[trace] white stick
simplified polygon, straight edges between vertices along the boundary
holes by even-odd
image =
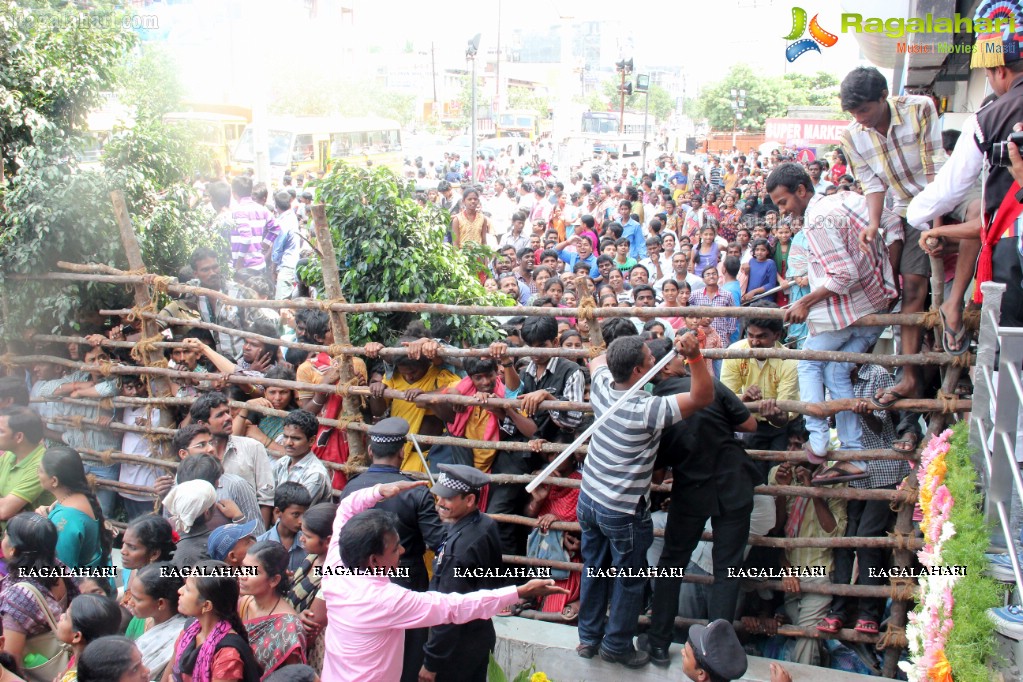
[[[422,450],[414,434],[410,432],[408,436],[413,444],[417,452],[432,486],[435,485],[435,481],[430,471],[428,463]]]
[[[753,297],[750,301],[742,304],[744,306],[771,295],[789,287],[794,283],[792,282],[786,282],[785,284],[777,286]]]
[[[595,432],[597,428],[610,418],[616,410],[640,390],[672,360],[677,356],[677,352],[673,349],[657,363],[616,401],[582,433],[554,460],[531,482],[526,487],[526,491],[531,493],[535,489],[558,468],[558,466],[576,451],[580,445]]]

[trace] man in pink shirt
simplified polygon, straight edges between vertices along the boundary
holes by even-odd
[[[393,682],[401,677],[404,637],[404,630],[490,618],[520,599],[568,592],[554,586],[554,580],[532,580],[522,586],[480,591],[466,594],[410,591],[390,582],[383,572],[396,570],[403,550],[391,516],[387,512],[371,509],[379,501],[430,483],[402,481],[359,491],[341,501],[335,521],[330,545],[323,569],[321,592],[327,606],[326,650],[321,679],[325,682]],[[346,567],[367,572],[378,571],[381,575],[348,573]]]

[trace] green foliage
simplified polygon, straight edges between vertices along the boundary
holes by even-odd
[[[942,559],[945,565],[966,567],[968,577],[958,580],[953,589],[954,603],[952,617],[954,625],[946,642],[945,653],[957,682],[985,682],[992,678],[988,665],[996,650],[993,623],[987,618],[987,609],[1003,605],[1003,587],[981,572],[987,563],[984,554],[991,536],[991,530],[984,518],[982,496],[977,490],[977,473],[972,463],[968,423],[962,422],[955,426],[950,449],[946,457],[947,472],[945,482],[954,500],[950,518],[956,534],[945,542]]]
[[[591,93],[587,101],[587,105],[591,111],[601,111],[618,110],[621,102],[620,95],[620,75],[602,82],[599,90]],[[651,84],[649,90],[649,111],[651,118],[651,122],[667,120],[675,111],[675,102],[667,90],[656,84]],[[625,98],[625,111],[642,113],[646,105],[645,101],[647,94],[634,90],[633,94]],[[635,87],[635,73],[626,80],[632,80]]]
[[[533,89],[522,86],[509,86],[507,97],[508,101],[506,109],[528,109],[535,110],[543,118],[549,117],[551,110],[550,100],[547,96],[539,94]]]
[[[60,2],[0,0],[0,145],[6,174],[11,175],[16,171],[21,154],[34,143],[38,132],[85,130],[87,113],[101,102],[103,92],[112,81],[117,62],[134,43],[134,33],[121,29],[112,3],[107,0],[97,0],[89,14],[102,13],[109,18],[103,21],[77,21],[77,17],[89,18]]]
[[[146,266],[152,272],[176,275],[196,246],[206,245],[223,250],[220,237],[204,229],[212,217],[197,206],[201,199],[189,184],[193,173],[208,167],[210,159],[187,129],[164,125],[159,118],[164,109],[178,108],[172,93],[180,91],[168,65],[159,55],[137,57],[123,49],[132,43],[132,33],[115,28],[119,24],[107,17],[102,21],[85,21],[61,37],[60,32],[41,37],[28,32],[14,49],[20,61],[18,67],[0,72],[0,82],[9,96],[4,105],[16,108],[15,114],[0,116],[0,126],[19,120],[32,122],[25,135],[11,128],[3,129],[5,155],[13,149],[20,165],[3,199],[7,211],[0,213],[0,257],[5,273],[38,274],[57,270],[57,261],[97,262],[128,268],[112,209],[110,192],[116,188],[124,192]],[[2,282],[11,304],[11,328],[33,326],[44,330],[74,324],[100,308],[131,306],[131,295],[123,286],[6,280]],[[86,112],[101,105],[100,93],[115,87],[114,77],[134,74],[122,94],[139,107],[134,127],[115,131],[104,150],[102,169],[80,170],[74,156],[87,125]],[[9,31],[8,20],[19,17],[10,3],[0,4],[0,32]],[[17,70],[22,63],[49,70],[41,86],[35,75]],[[65,9],[60,22],[46,24],[53,27],[67,26]],[[90,41],[107,45],[102,49],[78,44]],[[37,90],[50,83],[54,89],[44,95]]]
[[[371,79],[356,79],[335,68],[335,64],[325,61],[313,61],[303,66],[303,76],[296,79],[293,62],[281,59],[269,75],[271,91],[269,113],[273,115],[317,116],[374,116],[395,119],[403,126],[409,126],[416,118],[416,96],[390,91]]]
[[[783,77],[767,77],[757,73],[747,64],[738,64],[733,66],[723,80],[702,89],[699,96],[692,104],[686,102],[686,110],[692,117],[706,119],[714,130],[731,130],[736,121],[731,90],[746,90],[746,106],[738,123],[738,129],[757,131],[764,129],[767,117],[786,117],[790,105],[834,106],[834,113],[839,114],[837,94],[838,80],[831,74],[822,71],[810,77],[799,74],[787,74]]]
[[[121,98],[125,104],[133,106],[140,118],[160,119],[164,114],[180,109],[184,93],[184,87],[177,75],[177,66],[175,60],[162,46],[151,44],[144,44],[137,59],[123,62],[117,74],[117,79],[121,89]]]
[[[461,87],[458,99],[460,106],[460,115],[456,120],[455,127],[467,130],[471,124],[472,100],[471,93],[472,77],[467,74],[460,77]],[[491,106],[491,99],[484,87],[485,79],[478,75],[477,79],[476,94],[477,110],[489,110]]]
[[[420,302],[471,305],[503,305],[504,298],[487,294],[475,274],[492,253],[484,247],[456,249],[442,241],[450,221],[448,214],[431,207],[421,207],[412,197],[409,185],[384,166],[371,169],[340,163],[318,184],[318,197],[325,205],[339,267],[342,292],[349,302]],[[360,345],[368,341],[393,342],[417,315],[412,313],[363,313],[348,316],[352,344]],[[453,343],[479,344],[497,339],[496,327],[488,317],[437,316],[437,320],[449,326]],[[323,290],[320,264],[316,263],[302,273],[303,279]],[[422,318],[429,323],[429,315],[423,314]]]

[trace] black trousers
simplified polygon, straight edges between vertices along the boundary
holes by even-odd
[[[521,514],[528,496],[524,484],[514,484],[500,485],[490,484],[487,506],[487,513]],[[528,474],[534,469],[529,453],[519,453],[511,451],[498,451],[491,469],[492,474],[513,474],[517,475]],[[509,523],[500,523],[498,527],[503,554],[511,554],[524,555],[528,533],[524,532],[527,527]]]
[[[776,427],[765,421],[757,420],[757,430],[746,438],[744,447],[748,450],[767,450],[786,451],[788,446],[788,426]],[[763,460],[755,460],[755,464],[766,482],[770,468],[775,462]]]
[[[846,585],[851,583],[854,559],[858,559],[858,585],[888,585],[888,578],[870,576],[871,569],[882,569],[887,566],[891,550],[880,548],[860,548],[856,549],[838,548],[834,550],[835,567],[832,576],[832,583]],[[884,537],[894,526],[896,515],[890,508],[888,500],[849,500],[847,507],[847,524],[846,537]],[[885,603],[884,598],[859,598],[858,617],[880,623]],[[835,595],[829,613],[846,623],[851,610],[850,606],[857,598]],[[894,490],[896,486],[892,485],[880,489]]]
[[[740,578],[728,578],[728,568],[739,569],[743,564],[743,556],[749,533],[752,502],[742,509],[725,512],[718,516],[693,515],[697,510],[681,495],[673,495],[670,501],[664,539],[664,547],[659,563],[660,568],[683,568],[688,565],[692,554],[700,539],[708,518],[711,520],[714,537],[713,545],[714,583],[708,587],[708,619],[713,620],[723,618],[731,622],[735,617],[740,587]],[[674,620],[678,613],[679,595],[682,578],[657,577],[654,582],[652,619],[648,635],[651,646],[666,647],[673,641]]]

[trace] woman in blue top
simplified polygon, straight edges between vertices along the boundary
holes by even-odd
[[[42,458],[38,474],[43,488],[52,493],[56,501],[48,507],[40,507],[37,512],[46,515],[58,530],[57,558],[68,567],[104,567],[110,565],[111,537],[104,525],[105,521],[98,499],[88,484],[80,455],[74,450],[64,445],[46,449]]]
[[[771,256],[771,249],[766,239],[759,239],[754,241],[752,250],[753,256],[749,263],[749,278],[747,286],[747,291],[742,298],[742,303],[747,303],[757,296],[777,286],[777,267]],[[776,292],[760,299],[776,303]]]
[[[710,226],[704,226],[700,232],[700,243],[692,251],[692,258],[695,265],[694,274],[701,278],[703,271],[709,267],[717,267],[719,262],[720,248],[716,241],[717,232],[715,228]]]

